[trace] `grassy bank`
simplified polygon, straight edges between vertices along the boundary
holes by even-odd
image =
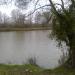
[[[39,30],[50,30],[52,28],[50,27],[32,27],[28,28],[0,28],[0,31],[26,31]]]
[[[39,67],[33,65],[27,64],[29,65],[8,65],[0,64],[0,75],[38,75],[42,73],[43,69]]]
[[[75,69],[73,69],[67,68],[63,66],[53,69],[44,69],[37,66],[31,65],[30,64],[26,65],[8,65],[0,64],[0,75],[75,75]]]
[[[71,68],[68,68],[64,66],[63,66],[56,68],[52,70],[52,73],[55,75],[75,75],[75,69]]]

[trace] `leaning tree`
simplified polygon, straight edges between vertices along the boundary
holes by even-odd
[[[51,11],[53,15],[52,20],[52,36],[57,38],[55,39],[58,41],[59,45],[60,46],[61,46],[61,42],[64,41],[69,48],[68,52],[69,50],[69,57],[68,62],[70,62],[71,66],[75,68],[75,0],[71,0],[70,2],[70,6],[69,4],[67,9],[67,7],[65,7],[64,2],[65,1],[61,0],[62,4],[61,5],[61,9],[57,9],[55,6],[55,4],[51,1],[53,0],[49,0],[51,5],[52,11]]]

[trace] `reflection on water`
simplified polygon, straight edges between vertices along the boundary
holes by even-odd
[[[48,30],[39,31],[41,30],[37,31],[27,31],[23,32],[25,31],[17,32],[0,32],[0,63],[7,63],[11,62],[13,64],[19,64],[26,63],[28,58],[31,57],[36,57],[36,58],[38,65],[39,65],[46,68],[51,68],[56,66],[57,64],[58,66],[58,61],[60,57],[61,53],[61,51],[56,48],[56,44],[54,40],[50,40],[48,36],[49,36],[50,31]]]

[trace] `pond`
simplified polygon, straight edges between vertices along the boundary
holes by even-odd
[[[59,50],[57,46],[56,48],[56,42],[53,40],[52,40],[49,38],[50,30],[36,30],[34,31],[21,31],[15,32],[17,31],[11,32],[0,32],[0,63],[11,64],[24,64],[28,62],[26,61],[30,58],[34,58],[35,57],[37,61],[37,64],[42,67],[47,68],[53,68],[57,66],[58,64],[58,60],[60,59],[60,55],[62,55],[62,53],[60,49]]]

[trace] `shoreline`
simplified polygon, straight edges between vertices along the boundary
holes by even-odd
[[[26,31],[39,30],[51,30],[51,27],[34,27],[30,28],[0,28],[0,32],[3,31]]]

